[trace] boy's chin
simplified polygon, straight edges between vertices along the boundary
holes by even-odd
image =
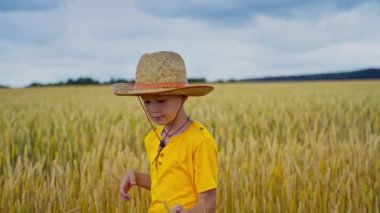
[[[160,125],[166,125],[168,122],[162,117],[158,118],[151,118],[154,122],[155,124]]]
[[[163,121],[156,121],[154,122],[158,125],[165,126],[167,123]]]

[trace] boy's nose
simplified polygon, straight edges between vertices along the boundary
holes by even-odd
[[[152,103],[149,105],[149,109],[151,112],[155,112],[159,111],[159,105],[154,103]]]

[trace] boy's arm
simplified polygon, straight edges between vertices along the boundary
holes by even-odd
[[[139,186],[144,188],[148,190],[150,190],[151,186],[150,174],[149,176],[149,174],[135,171],[136,183]]]
[[[120,186],[120,194],[122,198],[129,201],[131,198],[130,194],[128,193],[132,186],[136,185],[144,188],[150,190],[151,186],[150,175],[146,173],[139,172],[132,170],[128,170],[130,171],[127,171],[122,180]]]
[[[172,213],[214,213],[216,209],[216,189],[212,189],[205,192],[201,193],[198,194],[198,203],[188,210],[187,211],[183,210],[182,206],[177,205],[172,209]]]

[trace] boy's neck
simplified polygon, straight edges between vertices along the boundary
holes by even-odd
[[[184,125],[184,123],[188,121],[188,117],[185,111],[181,110],[178,115],[176,119],[170,123],[164,126],[164,128],[167,132],[170,128],[170,132],[166,133],[169,134],[169,135],[176,131]],[[186,129],[187,124],[186,126],[182,129]],[[181,130],[180,132],[182,132]]]

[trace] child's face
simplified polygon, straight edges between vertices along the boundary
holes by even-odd
[[[174,121],[176,114],[180,107],[182,102],[186,100],[186,96],[175,96],[153,95],[145,95],[140,97],[143,99],[143,100],[145,108],[147,112],[150,117],[156,124],[161,125],[167,125]]]

